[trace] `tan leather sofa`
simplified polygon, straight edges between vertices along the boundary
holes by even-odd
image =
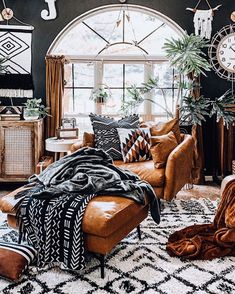
[[[193,161],[194,140],[191,135],[187,135],[181,134],[181,142],[170,154],[167,160],[166,166],[163,168],[155,168],[153,161],[151,160],[139,162],[128,163],[124,163],[122,160],[114,161],[114,164],[122,168],[127,169],[137,174],[143,180],[147,181],[153,187],[157,197],[168,201],[172,200],[185,184],[189,183],[191,179],[191,173]],[[71,151],[74,152],[80,148],[85,147],[94,147],[94,139],[92,134],[86,134],[86,138],[82,143],[78,143],[73,145]]]

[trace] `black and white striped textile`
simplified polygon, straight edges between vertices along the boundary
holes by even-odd
[[[3,249],[12,251],[21,255],[27,260],[28,265],[32,263],[36,257],[37,252],[36,251],[33,247],[25,244],[12,243],[0,242],[0,249]]]

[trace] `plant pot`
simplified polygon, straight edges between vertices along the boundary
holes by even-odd
[[[34,108],[28,109],[30,108],[25,108],[24,111],[24,119],[27,120],[37,120],[39,117],[39,110],[38,108]]]

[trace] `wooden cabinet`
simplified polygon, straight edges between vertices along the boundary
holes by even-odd
[[[28,177],[35,173],[37,164],[43,154],[43,150],[44,146],[43,141],[43,120],[37,120],[35,121],[0,121],[0,182],[13,182],[26,181]]]

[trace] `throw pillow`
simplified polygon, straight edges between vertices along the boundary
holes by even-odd
[[[93,133],[90,133],[84,132],[83,137],[83,146],[85,146],[93,148],[95,147],[95,137]]]
[[[32,247],[28,245],[19,244],[11,243],[0,242],[0,276],[7,278],[7,279],[15,281],[18,280],[24,271],[36,257],[36,250]]]
[[[177,141],[173,132],[172,131],[168,133],[168,134],[160,136],[151,137],[151,153],[154,164],[156,168],[161,168],[165,166],[169,155],[178,145]]]
[[[127,129],[119,128],[117,129],[119,136],[120,140],[121,150],[123,158],[124,163],[139,161],[143,161],[151,159],[150,146],[150,136],[151,136],[149,128],[135,129]]]
[[[181,138],[180,133],[179,123],[178,119],[173,119],[169,121],[162,123],[155,123],[153,126],[151,123],[151,135],[154,136],[158,136],[167,134],[171,131],[173,131],[178,144],[181,142]],[[143,127],[149,127],[148,123],[143,123]]]
[[[132,115],[121,119],[117,121],[112,118],[94,114],[90,114],[90,117],[95,137],[95,147],[100,148],[107,152],[114,160],[118,160],[122,159],[122,155],[120,147],[120,142],[117,130],[117,128],[127,128],[125,129],[138,128],[139,126],[139,115]]]

